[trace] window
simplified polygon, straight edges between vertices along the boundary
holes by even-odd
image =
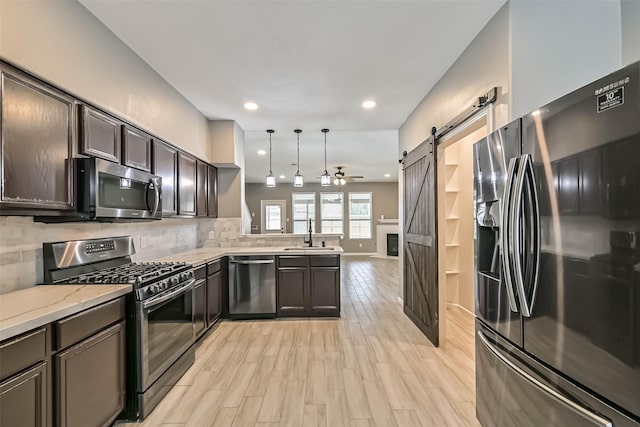
[[[337,193],[320,193],[320,203],[321,207],[320,211],[321,217],[321,233],[343,233],[343,193],[339,192]]]
[[[286,200],[261,200],[262,222],[262,233],[284,233],[285,230]]]
[[[372,193],[368,192],[366,193],[349,193],[349,238],[354,239],[370,239],[372,236],[371,228],[372,224]]]
[[[292,196],[293,208],[292,206],[293,216],[293,232],[297,234],[303,234],[308,233],[309,219],[312,219],[312,229],[315,233],[315,193],[294,193]]]

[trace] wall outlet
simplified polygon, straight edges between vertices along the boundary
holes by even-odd
[[[147,241],[147,237],[142,236],[140,239],[140,248],[142,249],[146,248],[148,242]]]
[[[362,243],[359,243],[359,248],[362,248],[363,247]]]
[[[209,231],[208,235],[208,239],[212,239],[211,240],[215,239],[215,232],[213,231]]]

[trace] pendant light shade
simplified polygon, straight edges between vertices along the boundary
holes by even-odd
[[[303,176],[300,172],[299,163],[299,136],[302,131],[301,129],[295,129],[294,131],[297,135],[297,170],[294,176],[293,183],[294,181],[294,187],[303,187]]]
[[[272,135],[275,131],[272,129],[267,129],[267,131],[266,131],[269,135],[269,171],[267,175],[266,176],[266,187],[275,187],[276,185],[276,180],[274,175],[272,171]]]
[[[326,163],[326,152],[327,154],[326,145],[326,138],[327,134],[329,131],[329,129],[323,129],[320,131],[324,133],[324,153],[325,161],[324,163],[325,167],[323,173],[322,173],[320,178],[321,182],[321,186],[330,186],[331,184],[331,175],[328,173]]]

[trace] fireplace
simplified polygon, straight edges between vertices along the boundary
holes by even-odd
[[[386,234],[387,244],[387,256],[398,256],[398,233],[388,233]]]

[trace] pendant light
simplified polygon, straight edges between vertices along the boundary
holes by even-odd
[[[272,129],[267,129],[266,131],[269,135],[269,171],[267,175],[266,176],[266,187],[276,187],[276,179],[272,171],[272,135],[275,131]]]
[[[303,176],[300,172],[299,163],[299,136],[302,131],[301,129],[295,129],[294,131],[297,135],[297,167],[298,169],[294,176],[293,183],[294,181],[294,187],[302,187],[303,185]]]
[[[328,131],[330,130],[325,128],[320,131],[324,133],[324,158],[325,162],[324,163],[325,167],[324,171],[321,175],[320,180],[321,178],[321,186],[330,186],[331,184],[331,177],[327,170],[326,153],[327,153],[326,146],[326,138]]]

